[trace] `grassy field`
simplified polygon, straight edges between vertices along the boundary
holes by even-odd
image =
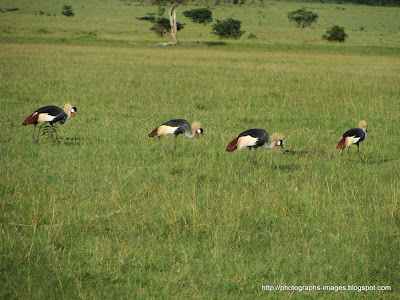
[[[148,5],[127,5],[119,1],[69,1],[77,15],[73,20],[58,15],[64,1],[3,1],[0,8],[19,7],[20,11],[0,14],[0,125],[0,299],[153,299],[157,298],[196,299],[399,299],[400,207],[399,105],[400,59],[399,9],[333,4],[270,1],[262,5],[235,7],[227,5],[213,6],[214,19],[233,16],[242,20],[245,34],[239,41],[221,41],[210,35],[210,26],[193,25],[182,17],[188,26],[180,33],[181,47],[154,47],[155,43],[169,40],[155,37],[148,29],[149,24],[133,18],[156,10]],[[59,143],[52,143],[44,136],[37,145],[31,137],[33,128],[20,126],[25,117],[40,107],[49,104],[63,106],[67,101],[78,107],[78,113],[58,130]],[[226,144],[242,131],[254,127],[283,133],[288,146],[282,150],[257,150],[258,165],[246,164],[247,150],[226,153]],[[172,118],[202,121],[205,135],[192,140],[179,136],[177,152],[172,151],[173,136],[162,139],[168,147],[162,151],[157,141],[146,136],[153,128]],[[341,156],[335,146],[342,133],[364,119],[369,123],[368,137],[361,145],[361,159],[355,148]],[[262,291],[262,285],[391,286],[391,291],[274,291]],[[301,31],[287,22],[285,13],[304,6],[320,13],[320,23]],[[337,24],[346,27],[350,39],[342,45],[324,42],[319,38],[331,26]],[[250,31],[258,37],[254,40],[246,39]],[[42,10],[52,16],[35,14]],[[261,11],[266,17],[254,17]]]

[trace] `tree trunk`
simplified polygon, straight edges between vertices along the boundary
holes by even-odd
[[[171,33],[172,44],[177,45],[179,44],[177,30],[176,11],[176,7],[175,5],[171,5],[168,11],[169,19],[170,19]]]

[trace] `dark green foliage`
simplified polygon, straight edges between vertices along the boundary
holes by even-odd
[[[258,37],[252,33],[250,33],[250,36],[249,34],[248,39],[255,39]]]
[[[74,13],[71,5],[64,5],[62,8],[61,14],[68,17],[72,17],[75,16],[75,13]]]
[[[178,6],[186,2],[186,0],[151,0],[152,4],[160,6],[173,6],[171,5]]]
[[[290,21],[295,23],[297,27],[302,28],[303,28],[307,27],[316,22],[318,18],[317,14],[307,10],[304,8],[303,8],[290,12],[288,12],[287,15]]]
[[[0,8],[0,12],[4,13],[8,12],[17,11],[20,9],[18,8],[12,8],[4,9]]]
[[[366,5],[381,6],[400,6],[400,0],[342,0],[342,2],[349,2],[353,3]]]
[[[151,30],[155,32],[158,36],[162,37],[166,34],[164,33],[170,32],[171,28],[169,19],[162,17],[157,18],[154,13],[150,13],[146,15],[148,16],[140,17],[136,18],[136,19],[144,21],[148,21],[154,24],[150,29]],[[179,31],[184,28],[184,24],[177,22],[177,30]]]
[[[212,25],[212,33],[217,35],[221,38],[233,38],[237,39],[241,37],[241,36],[245,31],[240,31],[241,25],[241,21],[232,19],[233,18],[229,18],[223,21],[217,20],[215,24]]]
[[[324,40],[333,41],[344,42],[348,35],[345,32],[343,27],[336,25],[333,26],[333,27],[326,32],[326,34],[322,35],[322,37]]]
[[[155,20],[155,13],[148,13],[146,16],[142,17],[136,17],[136,19],[144,21],[154,22]]]
[[[204,24],[210,23],[213,19],[212,18],[212,12],[210,9],[206,8],[200,8],[198,9],[193,9],[189,11],[184,11],[183,13],[185,17],[190,18],[192,22]]]
[[[169,19],[162,17],[163,18],[159,18],[155,19],[153,27],[150,28],[150,30],[153,30],[158,36],[163,37],[165,34],[166,33],[171,31],[171,28]],[[177,30],[179,31],[184,28],[184,24],[177,22]]]

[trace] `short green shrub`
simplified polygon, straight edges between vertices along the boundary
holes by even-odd
[[[217,19],[216,23],[212,25],[212,33],[217,35],[221,38],[233,38],[237,39],[241,37],[241,36],[245,31],[240,31],[241,25],[241,21],[235,20],[231,18],[222,21],[218,20]]]
[[[322,35],[322,38],[325,40],[331,41],[344,42],[345,40],[348,36],[345,32],[343,27],[336,25],[333,26],[333,27],[326,32],[326,34]]]
[[[62,8],[61,14],[68,17],[72,17],[75,16],[75,13],[74,13],[71,5],[64,5]]]

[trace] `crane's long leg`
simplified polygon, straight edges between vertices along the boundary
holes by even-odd
[[[251,149],[249,146],[248,150],[249,149],[247,160],[247,164],[248,163],[250,159],[250,155]]]
[[[54,131],[52,123],[48,123],[50,124],[51,137],[53,142],[55,142],[54,135],[53,136],[53,131]]]
[[[177,140],[177,135],[175,135],[174,148],[174,152],[176,150]]]
[[[45,124],[44,122],[43,124],[39,126],[38,133],[36,141],[36,143],[38,143],[41,129]]]
[[[254,164],[258,165],[258,162],[256,160],[256,149],[258,148],[254,148],[254,152],[253,159]]]
[[[35,133],[37,124],[34,124],[33,135],[33,139],[35,142]]]
[[[161,146],[162,148],[163,146],[163,145],[161,141],[161,137],[159,136],[157,136],[159,142]]]
[[[362,161],[363,161],[362,156],[360,154],[359,147],[359,143],[357,143],[358,153],[358,155],[361,160]]]

